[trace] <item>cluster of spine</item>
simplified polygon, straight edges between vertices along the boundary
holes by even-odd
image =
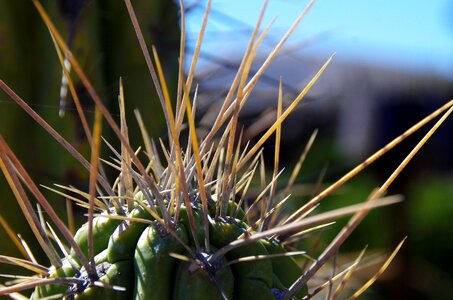
[[[245,94],[247,75],[257,47],[264,36],[257,38],[258,29],[256,29],[230,94],[214,127],[199,144],[194,122],[195,101],[190,93],[194,69],[190,71],[186,82],[181,75],[175,114],[173,110],[157,53],[153,51],[157,72],[151,72],[166,116],[170,141],[168,146],[161,145],[167,166],[162,166],[156,147],[149,139],[140,116],[138,117],[149,162],[146,169],[129,144],[122,87],[120,81],[120,102],[121,126],[109,122],[113,130],[117,129],[121,143],[121,154],[108,144],[117,160],[105,163],[119,170],[120,174],[113,187],[107,183],[102,165],[98,165],[102,106],[99,102],[93,133],[86,133],[91,137],[92,157],[90,167],[90,194],[85,204],[79,200],[79,204],[88,208],[88,222],[75,233],[69,253],[63,245],[59,249],[66,254],[61,259],[51,244],[47,250],[53,254],[52,266],[38,277],[45,281],[36,281],[32,299],[60,298],[73,299],[261,299],[282,299],[292,284],[302,275],[302,271],[294,259],[280,243],[278,234],[254,238],[254,233],[264,231],[278,222],[276,205],[288,195],[276,192],[276,172],[267,188],[251,203],[245,195],[259,163],[260,153],[258,145],[241,153],[237,135],[238,113],[249,96]],[[80,71],[77,63],[56,31],[52,31],[61,60],[60,46],[76,72]],[[187,149],[183,151],[179,141],[185,117],[189,126],[189,138]],[[293,293],[300,298],[307,294],[306,284]],[[129,1],[124,1],[132,19],[135,15]],[[230,123],[217,140],[217,133],[228,121]],[[279,101],[279,116],[282,115],[282,96],[280,92]],[[273,129],[279,136],[282,119]],[[135,27],[139,41],[143,41],[140,28]],[[42,239],[59,239],[55,234]],[[95,190],[101,193],[105,197],[95,197]],[[148,51],[144,51],[145,58],[150,62]],[[37,1],[38,11],[46,18]],[[72,80],[65,71],[70,86]],[[239,169],[249,165],[245,172]],[[180,48],[184,49],[184,37]],[[70,190],[82,195],[80,191]]]
[[[191,93],[195,67],[211,4],[208,3],[196,52],[187,80],[183,76],[184,54],[181,49],[179,81],[175,114],[172,106],[157,52],[153,49],[155,68],[145,43],[130,1],[125,2],[163,107],[170,138],[168,145],[161,145],[167,166],[162,165],[156,145],[148,138],[141,116],[137,114],[144,141],[148,165],[144,166],[138,156],[142,152],[132,150],[126,122],[123,89],[120,80],[120,127],[115,123],[76,60],[38,1],[33,1],[52,35],[74,102],[78,101],[66,61],[77,74],[97,105],[93,132],[84,129],[92,151],[91,162],[85,159],[1,81],[2,88],[90,171],[90,191],[86,193],[68,187],[64,189],[82,196],[86,202],[58,190],[63,195],[88,209],[88,221],[71,237],[69,231],[39,191],[34,190],[39,202],[66,239],[66,245],[49,225],[44,225],[26,203],[24,212],[52,265],[49,269],[32,260],[24,264],[26,268],[38,272],[32,283],[16,285],[9,289],[0,290],[2,296],[33,287],[32,299],[203,299],[278,299],[289,296],[285,292],[303,274],[292,255],[300,255],[302,251],[289,253],[280,242],[278,232],[255,238],[255,233],[261,233],[282,221],[278,216],[278,205],[287,200],[288,192],[276,193],[276,184],[278,165],[278,150],[273,179],[253,202],[245,196],[260,162],[262,144],[276,131],[279,145],[281,124],[310,88],[303,90],[292,106],[282,113],[282,92],[278,95],[279,109],[277,121],[267,135],[254,147],[242,149],[237,128],[239,112],[267,66],[268,62],[247,86],[248,77],[255,54],[267,31],[258,36],[262,13],[234,82],[211,131],[200,141],[195,126],[195,96]],[[112,162],[100,160],[102,114],[121,141],[120,153],[107,143],[116,157]],[[22,189],[13,172],[21,167],[11,165],[10,152],[6,153],[7,144],[1,139],[2,167],[13,189]],[[109,184],[104,170],[105,164],[119,170],[120,175],[113,185]],[[185,118],[189,127],[189,139],[184,152],[180,140]],[[184,49],[184,9],[181,9],[181,48]],[[300,297],[307,295],[306,284],[292,293]],[[309,85],[312,85],[328,65],[329,59]],[[271,61],[282,46],[283,41],[269,57]],[[29,201],[20,194],[17,198],[19,203]],[[82,123],[87,122],[83,111],[79,111]],[[281,233],[298,233],[297,228]],[[282,40],[287,39],[293,27]],[[31,179],[27,184],[34,187]],[[295,23],[302,19],[304,12]]]
[[[174,111],[157,53],[153,48],[155,68],[129,0],[125,2],[157,90],[167,122],[169,141],[160,152],[148,136],[141,115],[137,113],[145,150],[133,150],[129,142],[122,84],[120,79],[120,127],[113,119],[75,58],[37,0],[33,1],[52,35],[74,102],[79,101],[63,57],[71,63],[72,68],[96,104],[93,133],[83,126],[91,148],[91,161],[87,160],[35,112],[0,79],[0,87],[60,143],[90,172],[89,193],[66,187],[57,192],[88,210],[88,222],[73,235],[57,215],[0,134],[0,166],[43,250],[51,262],[51,267],[41,266],[18,238],[10,235],[28,260],[0,256],[0,262],[14,264],[37,274],[17,280],[16,284],[6,287],[0,286],[0,294],[20,298],[19,291],[33,288],[32,299],[235,299],[309,299],[343,275],[343,281],[334,292],[337,297],[362,257],[308,294],[307,283],[339,248],[372,208],[397,203],[399,198],[382,199],[386,190],[408,162],[453,110],[451,101],[421,121],[345,175],[294,212],[284,212],[283,207],[315,135],[310,139],[285,188],[277,189],[281,123],[294,110],[330,63],[329,59],[290,105],[283,107],[283,91],[280,83],[276,120],[254,146],[240,148],[242,135],[238,129],[239,113],[262,75],[314,1],[311,1],[255,74],[251,74],[251,67],[259,47],[269,29],[259,32],[263,10],[242,61],[211,129],[204,137],[198,136],[194,121],[197,92],[192,92],[195,69],[211,3],[207,5],[202,28],[188,75],[184,79],[184,54],[181,50],[178,88]],[[443,116],[382,186],[373,193],[366,202],[309,217],[319,202],[405,138],[445,111]],[[298,242],[304,233],[328,226],[331,220],[350,214],[355,215],[308,268],[302,269],[293,256],[303,254]],[[121,141],[121,148],[119,152],[106,142],[114,154],[112,161],[100,160],[102,116]],[[271,181],[266,183],[262,146],[275,133],[275,163]],[[25,187],[31,192],[57,228],[58,233],[37,214],[28,197]],[[259,165],[261,176],[261,191],[253,198],[247,193]],[[111,166],[119,172],[118,179],[111,186],[104,171],[104,166]],[[180,141],[186,119],[188,126],[188,141],[184,151]],[[185,48],[184,9],[181,13],[181,49]],[[352,296],[357,297],[379,276],[375,276]],[[384,265],[384,270],[401,246],[402,241]],[[138,157],[144,153],[149,161],[146,167]],[[84,111],[78,110],[82,123],[87,124]],[[164,165],[159,157],[166,157]]]
[[[279,299],[287,289],[301,274],[301,269],[292,257],[284,255],[286,251],[277,240],[261,239],[219,255],[218,250],[251,233],[249,225],[242,220],[245,216],[245,212],[231,201],[228,209],[236,212],[235,216],[216,217],[216,205],[213,201],[209,211],[209,247],[196,245],[197,241],[204,241],[206,236],[203,229],[202,208],[193,203],[192,212],[197,228],[194,234],[187,229],[191,227],[188,212],[185,206],[180,207],[178,221],[172,217],[169,226],[160,224],[149,212],[149,206],[137,205],[127,216],[127,221],[104,215],[94,218],[93,232],[96,278],[81,267],[74,250],[61,268],[51,272],[49,277],[70,278],[76,281],[69,285],[54,284],[37,287],[31,299],[39,299],[59,295],[65,295],[69,298],[80,299],[250,299]],[[84,254],[88,255],[88,224],[84,224],[76,233],[75,240]],[[140,191],[136,197],[141,205],[147,205],[148,201]],[[296,295],[301,298],[308,292],[304,289]],[[99,283],[96,285],[91,284],[93,279]]]

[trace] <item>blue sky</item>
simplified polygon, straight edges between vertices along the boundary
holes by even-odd
[[[453,79],[453,0],[433,0],[427,1],[415,0],[318,0],[300,25],[288,44],[296,45],[314,37],[314,42],[297,53],[301,55],[312,55],[325,57],[333,52],[337,53],[336,59],[352,63],[359,63],[403,69],[408,71],[445,77]],[[205,46],[205,50],[212,53],[225,52],[226,48],[241,47],[247,40],[246,35],[240,31],[251,28],[246,25],[230,20],[224,16],[230,16],[252,26],[256,21],[263,1],[214,0]],[[264,24],[268,24],[273,17],[277,18],[270,36],[270,41],[277,41],[309,1],[281,0],[270,0]],[[197,33],[201,21],[202,9],[195,9],[188,15],[188,28],[190,33]]]

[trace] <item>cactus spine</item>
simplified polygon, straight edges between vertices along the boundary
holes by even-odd
[[[289,30],[256,74],[248,74],[257,49],[267,31],[259,35],[260,18],[233,83],[217,118],[210,131],[201,138],[195,128],[193,103],[197,93],[191,94],[195,68],[210,6],[209,2],[193,61],[186,80],[183,74],[184,55],[180,57],[180,77],[175,108],[172,106],[157,52],[153,50],[154,64],[143,37],[130,1],[124,0],[158,92],[167,123],[170,140],[168,145],[161,144],[166,163],[160,161],[156,146],[146,135],[146,130],[138,113],[138,118],[144,137],[145,151],[134,151],[129,142],[121,80],[119,97],[121,117],[120,126],[115,123],[81,68],[37,0],[34,2],[55,40],[57,51],[67,56],[75,72],[97,105],[93,133],[87,132],[91,140],[92,157],[90,163],[45,123],[1,80],[1,88],[65,146],[90,172],[90,193],[77,192],[85,200],[77,202],[88,209],[88,222],[72,237],[66,227],[55,214],[3,139],[0,138],[0,165],[52,265],[49,269],[31,260],[25,262],[9,258],[9,261],[33,271],[37,274],[12,286],[0,289],[0,295],[12,295],[25,289],[34,289],[32,298],[104,299],[299,299],[314,295],[308,294],[307,281],[338,248],[371,208],[399,202],[398,198],[380,199],[392,180],[393,176],[365,203],[312,217],[306,217],[314,205],[377,158],[373,156],[291,215],[286,217],[279,209],[287,198],[286,189],[281,192],[276,191],[277,168],[270,183],[254,201],[244,201],[245,194],[259,164],[260,150],[264,142],[275,133],[279,142],[282,121],[291,113],[331,62],[332,56],[288,107],[282,108],[282,89],[280,85],[276,121],[255,145],[242,150],[237,139],[239,113],[261,75],[280,49],[294,27]],[[304,272],[292,256],[301,255],[304,251],[287,251],[292,239],[313,226],[347,214],[355,214],[349,224],[315,262]],[[113,160],[100,165],[99,152],[101,141],[102,115],[121,141],[121,150],[116,150],[107,143],[114,155]],[[59,230],[55,234],[52,227],[40,222],[28,199],[21,182],[23,181]],[[119,170],[119,177],[113,184],[109,184],[102,169],[107,165]],[[453,109],[449,103],[412,128],[411,133],[442,112]],[[180,139],[184,121],[188,123],[190,141],[183,151]],[[184,11],[182,8],[182,31],[181,48],[184,49]],[[385,152],[398,143],[401,139],[380,151]],[[295,26],[306,15],[305,10],[296,21]],[[64,242],[60,242],[60,235],[64,237]]]

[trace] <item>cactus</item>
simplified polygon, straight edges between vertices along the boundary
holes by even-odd
[[[291,28],[251,80],[247,82],[251,63],[266,30],[259,37],[260,18],[237,74],[216,121],[206,136],[201,137],[195,128],[194,107],[196,94],[191,94],[198,49],[186,79],[183,74],[184,56],[180,57],[179,85],[176,95],[176,110],[172,105],[157,52],[153,48],[153,63],[129,0],[125,2],[159,95],[168,127],[169,145],[161,144],[166,163],[161,162],[156,146],[148,137],[141,115],[137,113],[146,151],[134,150],[129,142],[122,84],[120,79],[120,127],[115,123],[81,68],[38,1],[33,0],[53,37],[63,66],[63,54],[68,58],[75,72],[96,104],[93,132],[85,131],[91,146],[91,161],[85,159],[1,80],[0,87],[54,137],[90,172],[89,193],[66,188],[84,199],[58,191],[87,209],[88,221],[73,235],[53,210],[4,140],[0,135],[0,166],[43,250],[50,260],[51,267],[42,266],[33,259],[30,251],[20,246],[28,260],[0,256],[0,261],[16,265],[37,273],[32,276],[17,279],[14,285],[0,288],[0,294],[15,297],[23,290],[32,289],[32,299],[257,299],[303,299],[312,297],[340,276],[309,292],[307,282],[336,251],[371,209],[401,201],[398,197],[383,198],[383,194],[411,158],[453,109],[451,101],[420,122],[372,156],[296,211],[289,214],[282,210],[293,180],[281,191],[277,190],[279,142],[282,122],[291,113],[331,62],[331,57],[289,106],[283,110],[281,85],[279,95],[276,121],[256,144],[249,148],[241,149],[237,136],[238,114],[260,76],[296,26]],[[443,118],[434,126],[389,179],[364,203],[308,217],[314,206],[336,189],[406,137],[446,110]],[[315,230],[328,221],[351,213],[352,218],[332,242],[306,270],[302,268],[306,258],[298,259],[304,252],[297,240],[305,230]],[[245,196],[260,161],[260,150],[264,142],[275,133],[276,137],[276,163],[272,179],[255,200],[250,202]],[[122,144],[119,151],[106,142],[114,155],[113,161],[101,161],[99,157],[103,116]],[[29,190],[57,229],[43,221],[43,214],[36,214],[23,186]],[[118,179],[110,185],[104,171],[106,165],[119,171]],[[189,142],[185,149],[180,141],[184,118],[188,122]],[[344,270],[343,285],[361,257]],[[182,29],[181,48],[184,49],[184,9],[181,9]],[[379,272],[384,270],[403,243],[400,243]],[[374,276],[353,297],[357,296],[378,277]],[[205,22],[196,48],[201,45]],[[211,7],[208,2],[204,23]],[[305,10],[296,21],[295,25],[302,20]],[[296,165],[294,177],[301,166]],[[341,293],[342,284],[335,291]]]

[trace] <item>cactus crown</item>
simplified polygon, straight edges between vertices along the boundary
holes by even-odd
[[[48,268],[37,263],[28,249],[21,247],[27,260],[1,256],[1,261],[23,267],[37,274],[20,280],[16,284],[0,289],[0,295],[18,296],[18,291],[34,289],[32,298],[57,298],[80,299],[98,297],[109,299],[185,299],[211,297],[217,299],[275,299],[310,298],[330,284],[326,283],[308,293],[307,282],[334,253],[371,209],[400,201],[399,197],[382,198],[389,185],[428,138],[448,115],[442,118],[387,181],[364,203],[313,216],[308,216],[320,201],[410,134],[443,112],[451,113],[452,102],[447,104],[420,122],[291,214],[281,210],[316,134],[311,137],[285,189],[277,189],[279,147],[282,123],[301,101],[330,63],[331,56],[290,105],[283,107],[281,84],[279,90],[276,120],[256,144],[240,148],[239,114],[262,74],[276,56],[286,40],[314,2],[310,2],[255,74],[249,74],[257,49],[269,30],[259,31],[264,11],[264,6],[232,85],[209,132],[201,137],[197,131],[194,120],[197,92],[193,92],[195,69],[211,4],[208,4],[190,70],[184,76],[184,9],[181,9],[181,54],[177,97],[173,108],[157,52],[152,48],[153,60],[145,43],[130,0],[125,1],[163,108],[170,138],[168,145],[160,144],[166,163],[159,158],[157,146],[148,136],[140,114],[136,113],[144,141],[144,149],[133,150],[129,142],[122,84],[119,89],[120,125],[116,124],[83,71],[38,1],[33,1],[51,33],[71,90],[72,82],[64,63],[65,56],[96,104],[94,131],[84,130],[92,149],[90,162],[81,155],[1,80],[0,87],[67,149],[90,173],[89,193],[63,188],[79,195],[82,200],[62,193],[88,210],[88,221],[74,236],[53,210],[6,143],[0,135],[0,165],[29,223],[52,266]],[[321,228],[328,221],[349,214],[354,214],[349,223],[313,263],[304,270],[294,257],[306,254],[298,246],[298,240],[305,232]],[[261,193],[252,201],[245,196],[261,161],[261,147],[274,133],[276,140],[274,172],[271,181],[264,184]],[[114,154],[114,161],[103,161],[99,158],[103,117],[121,141],[121,149],[117,150],[105,142]],[[55,225],[57,231],[42,221],[31,205],[24,188],[29,190]],[[343,280],[336,290],[337,296],[360,259],[360,255],[357,260],[330,281]],[[118,169],[119,175],[113,185],[108,182],[103,169],[105,165]],[[186,121],[190,137],[186,150],[182,149],[180,138]],[[79,110],[82,123],[87,124],[83,111]],[[392,259],[402,244],[401,242],[387,261]],[[359,289],[353,298],[365,290]],[[365,288],[377,278],[373,277]]]

